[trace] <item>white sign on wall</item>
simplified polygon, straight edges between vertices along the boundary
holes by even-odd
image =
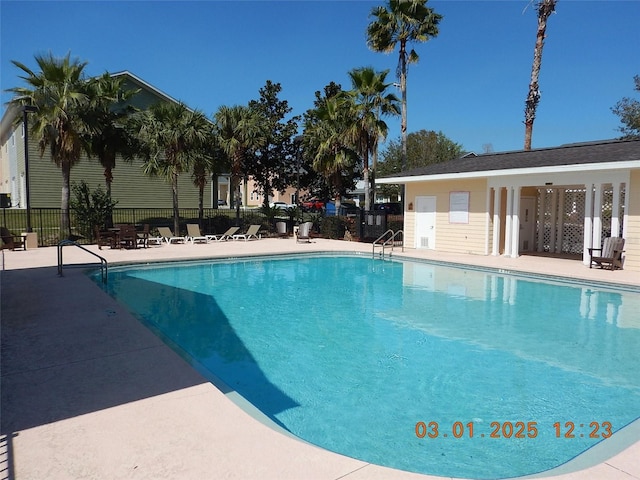
[[[457,224],[469,224],[469,203],[470,193],[468,192],[450,192],[449,222]]]

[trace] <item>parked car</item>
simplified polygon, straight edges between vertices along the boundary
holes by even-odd
[[[218,206],[227,206],[227,204],[226,200],[222,199],[218,199],[217,204],[218,202]]]
[[[395,215],[399,215],[403,214],[402,204],[398,202],[386,202],[384,203],[378,203],[374,204],[374,210],[382,210],[390,214]]]
[[[273,208],[286,209],[295,207],[295,205],[284,203],[286,202],[276,201],[278,202],[274,202],[270,203],[270,207]]]
[[[321,211],[324,207],[325,206],[324,202],[318,199],[308,199],[310,200],[303,201],[301,205],[303,210],[305,211],[316,212]]]

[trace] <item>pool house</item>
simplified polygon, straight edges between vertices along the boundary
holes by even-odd
[[[400,173],[396,176],[378,179],[378,183],[405,184],[405,246],[455,253],[516,257],[522,254],[542,254],[575,258],[589,265],[589,247],[600,247],[606,237],[621,237],[625,240],[624,269],[640,272],[640,140],[613,140],[565,145],[559,147],[478,155],[469,154],[457,159]]]

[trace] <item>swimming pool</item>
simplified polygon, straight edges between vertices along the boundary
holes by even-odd
[[[373,463],[416,472],[468,478],[502,478],[544,471],[564,463],[639,417],[640,387],[637,373],[640,344],[640,295],[636,292],[510,276],[494,272],[409,261],[385,261],[363,256],[297,256],[291,257],[230,259],[204,263],[166,264],[110,269],[108,291],[214,381],[221,380],[276,422],[299,437],[330,450]]]

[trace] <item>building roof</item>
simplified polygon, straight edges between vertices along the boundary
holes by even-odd
[[[132,87],[135,87],[143,89],[153,93],[156,96],[164,100],[175,103],[180,103],[179,101],[160,90],[129,71],[125,70],[120,72],[112,73],[110,77],[124,77]]]
[[[503,172],[508,171],[525,173],[529,170],[543,168],[547,170],[561,169],[566,170],[568,166],[579,166],[584,170],[584,165],[591,164],[609,164],[609,167],[623,167],[622,162],[637,162],[636,167],[640,168],[640,140],[606,140],[594,142],[564,145],[559,147],[485,154],[474,156],[465,156],[446,162],[434,164],[399,173],[391,177],[380,178],[380,183],[392,183],[390,179],[395,179],[396,183],[403,183],[403,181],[415,181],[419,177],[463,175],[469,177],[491,176],[495,172]]]
[[[129,71],[123,71],[111,74],[112,77],[124,77],[125,81],[125,88],[139,89],[141,92],[128,102],[137,108],[144,109],[148,108],[151,104],[156,103],[161,100],[170,102],[179,103],[179,101],[138,77]],[[4,144],[11,135],[15,127],[15,118],[21,115],[22,110],[14,105],[9,105],[0,121],[0,144]]]

